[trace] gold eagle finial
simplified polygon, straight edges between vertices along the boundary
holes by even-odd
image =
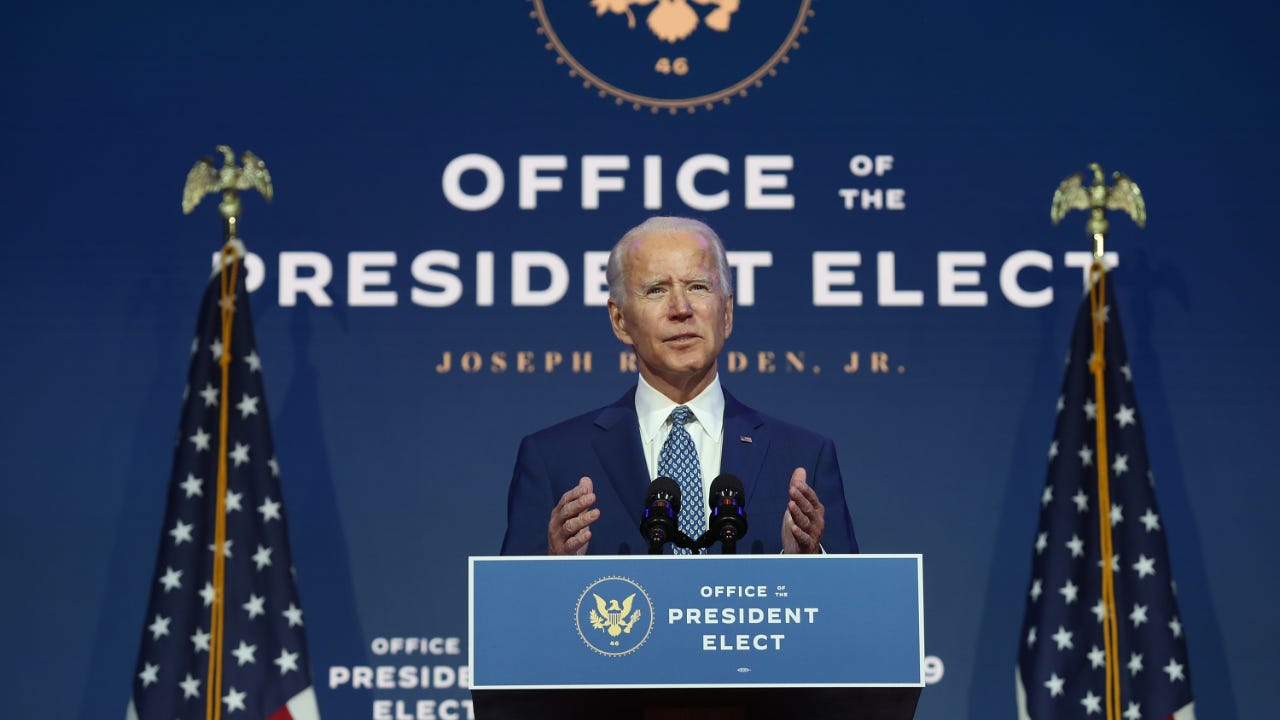
[[[1139,227],[1145,227],[1146,217],[1145,203],[1138,185],[1123,173],[1113,172],[1114,185],[1107,186],[1102,168],[1098,163],[1090,163],[1088,168],[1092,171],[1093,183],[1089,186],[1083,186],[1083,173],[1076,173],[1064,179],[1054,193],[1050,215],[1053,224],[1058,224],[1069,211],[1078,209],[1091,211],[1086,227],[1087,232],[1094,238],[1094,257],[1101,257],[1103,250],[1103,241],[1110,227],[1105,210],[1121,210],[1127,213]]]
[[[234,152],[228,145],[218,145],[217,150],[223,155],[223,164],[220,169],[214,167],[212,158],[206,157],[196,162],[188,173],[183,192],[182,205],[184,214],[190,214],[207,194],[219,192],[223,195],[218,208],[225,221],[226,240],[236,240],[236,226],[240,213],[239,190],[257,190],[269,203],[273,196],[273,187],[270,175],[263,160],[250,151],[245,151],[241,156],[241,164],[237,165]]]
[[[268,202],[272,199],[273,191],[270,175],[263,160],[250,151],[245,151],[241,157],[242,165],[237,165],[234,153],[228,145],[218,145],[217,150],[224,156],[222,169],[214,169],[212,157],[205,157],[195,163],[188,174],[183,193],[182,207],[185,214],[190,214],[207,193],[254,189],[259,191]]]

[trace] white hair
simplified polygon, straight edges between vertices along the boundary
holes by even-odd
[[[606,277],[611,301],[620,307],[624,305],[626,297],[626,280],[625,255],[633,242],[643,236],[654,235],[672,235],[683,232],[693,233],[705,239],[711,246],[716,266],[718,281],[718,291],[723,299],[730,295],[731,275],[724,245],[719,236],[708,225],[695,219],[671,216],[654,216],[628,231],[615,245],[609,255],[606,271]]]

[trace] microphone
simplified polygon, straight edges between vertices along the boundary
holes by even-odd
[[[681,503],[681,493],[678,484],[669,477],[659,477],[653,481],[649,487],[639,528],[649,545],[649,554],[662,554],[663,544],[677,537],[678,519]]]
[[[726,473],[719,476],[711,483],[709,497],[711,516],[708,524],[711,535],[722,543],[722,553],[727,554],[736,554],[736,541],[745,535],[748,527],[745,512],[745,501],[743,484],[738,477]]]

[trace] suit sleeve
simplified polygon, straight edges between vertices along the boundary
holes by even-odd
[[[522,440],[519,450],[508,495],[507,514],[507,530],[500,550],[501,555],[545,555],[547,551],[547,532],[551,512],[554,507],[549,472],[533,437],[529,436]]]
[[[858,547],[845,495],[844,486],[833,442],[824,437],[811,484],[825,509],[825,528],[822,538],[822,546],[827,553],[859,553]]]

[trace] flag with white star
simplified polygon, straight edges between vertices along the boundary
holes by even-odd
[[[1105,322],[1104,369],[1107,457],[1098,457],[1096,419],[1100,411],[1090,368],[1093,346],[1090,299],[1086,296],[1077,318],[1057,412],[1054,436],[1048,450],[1048,477],[1040,499],[1039,525],[1032,553],[1032,573],[1019,645],[1016,689],[1020,720],[1106,719],[1106,688],[1103,619],[1107,612],[1102,593],[1099,511],[1108,514],[1113,536],[1113,556],[1108,559],[1114,579],[1120,675],[1120,710],[1124,720],[1194,720],[1187,648],[1178,611],[1163,524],[1157,506],[1142,425],[1116,307],[1112,279],[1107,275],[1107,304],[1099,310]],[[1109,463],[1110,508],[1099,508],[1097,466],[1099,462]]]
[[[228,394],[226,521],[223,665],[220,695],[221,717],[230,720],[317,720],[318,716],[305,643],[303,618],[292,570],[283,503],[267,413],[261,365],[252,328],[243,267],[235,291]],[[219,414],[222,353],[219,275],[215,273],[203,296],[192,353],[156,566],[127,716],[128,720],[171,720],[205,718],[211,632],[212,562],[219,442]]]

